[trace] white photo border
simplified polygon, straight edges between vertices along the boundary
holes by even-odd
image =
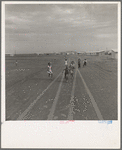
[[[106,2],[86,1],[83,2],[75,1],[76,2],[70,1],[71,2],[65,1],[60,2],[56,1],[47,1],[49,2],[44,1],[40,2],[28,1],[3,1],[1,4],[2,9],[1,18],[2,18],[1,29],[2,33],[1,38],[2,45],[1,46],[1,61],[2,59],[1,66],[1,97],[2,95],[1,102],[1,126],[2,132],[1,139],[1,147],[4,148],[120,148],[120,121],[121,113],[120,115],[121,101],[121,65],[121,3],[119,2],[109,2],[111,1]],[[113,120],[111,125],[103,124],[99,123],[99,121],[77,121],[66,123],[68,122],[61,123],[61,121],[6,121],[5,118],[5,63],[5,5],[7,4],[117,4],[118,6],[118,120],[114,121]]]

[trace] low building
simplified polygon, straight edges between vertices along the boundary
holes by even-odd
[[[5,56],[14,56],[14,54],[5,54]]]
[[[105,56],[105,51],[100,51],[99,54],[99,56]]]
[[[111,58],[116,59],[118,59],[118,51],[116,50],[112,50],[114,49],[108,51],[108,55],[111,55]]]
[[[96,56],[100,53],[96,52],[88,52],[90,53],[86,53],[86,55],[91,56]]]
[[[118,51],[116,50],[112,50],[111,53],[113,59],[118,59]]]
[[[56,51],[55,55],[59,55],[61,53],[57,52]]]
[[[90,53],[86,53],[87,56],[90,56],[92,54]]]
[[[35,54],[40,55],[41,55],[41,52],[38,52]]]
[[[9,54],[5,54],[6,57],[11,55]]]
[[[61,55],[66,55],[66,52],[61,52]]]
[[[95,56],[99,54],[98,52],[92,52],[91,55]]]
[[[14,56],[14,54],[10,54],[10,56]]]

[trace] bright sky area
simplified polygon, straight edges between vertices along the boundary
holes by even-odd
[[[117,21],[118,23],[117,17],[118,13],[117,12],[117,4],[85,4],[80,4],[6,4],[5,7],[5,49],[6,53],[34,53],[38,52],[42,53],[70,51],[85,52],[92,52],[102,50],[106,50],[117,49]]]

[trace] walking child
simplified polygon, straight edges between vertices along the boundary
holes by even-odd
[[[86,66],[87,62],[87,60],[85,58],[83,62],[83,67]]]
[[[72,70],[74,70],[71,64],[70,63],[69,70],[70,74],[73,79],[74,73],[74,71]]]
[[[69,70],[67,65],[65,69],[64,68],[65,73],[64,71],[65,75],[66,82],[68,82],[68,78]]]
[[[18,62],[16,59],[15,65],[17,66]]]
[[[53,75],[51,63],[49,61],[48,65],[48,69],[47,70],[48,76],[52,78]]]
[[[80,68],[80,65],[81,61],[79,57],[78,62],[78,68]]]
[[[68,62],[66,58],[65,61],[65,66],[68,66]]]

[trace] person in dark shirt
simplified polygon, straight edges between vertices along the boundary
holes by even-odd
[[[87,60],[85,58],[83,62],[83,67],[86,66],[87,62]]]
[[[70,64],[73,69],[75,69],[75,62],[73,61],[72,60],[71,64]]]
[[[73,78],[74,74],[74,70],[71,64],[70,64],[69,68],[69,72],[72,78]]]
[[[65,78],[68,83],[68,78],[69,70],[67,65],[66,68],[63,70],[65,74]]]
[[[81,59],[79,57],[78,62],[78,68],[80,68]]]

